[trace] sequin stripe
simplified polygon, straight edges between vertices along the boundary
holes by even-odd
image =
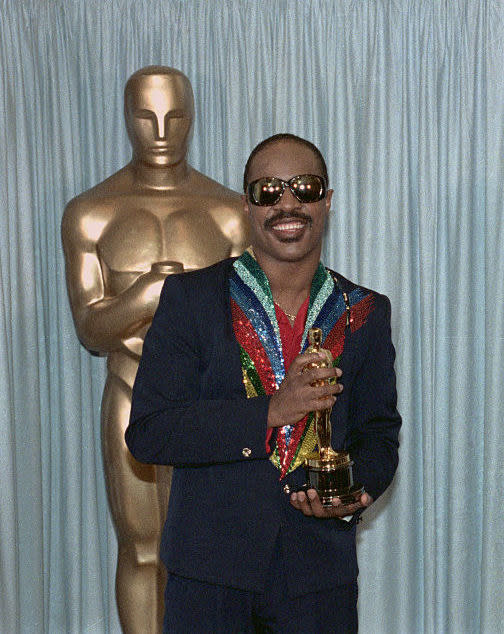
[[[343,295],[337,286],[334,286],[333,291],[322,307],[312,327],[318,327],[322,329],[323,333],[323,340],[325,340],[336,323],[345,312],[346,308]]]
[[[270,460],[275,467],[279,469],[280,469],[280,460],[277,446],[276,445],[270,457]]]
[[[303,434],[297,447],[293,458],[283,471],[279,453],[278,443],[270,457],[272,464],[281,471],[279,479],[281,480],[286,474],[291,472],[301,465],[302,465],[307,455],[315,449],[316,445],[316,436],[313,423],[313,416],[311,413],[304,428]]]
[[[374,308],[374,300],[373,295],[370,293],[356,304],[351,306],[350,315],[350,322],[351,332],[353,333],[363,326],[365,324],[370,313]]]
[[[267,335],[274,338],[274,329],[269,316],[263,305],[255,294],[235,271],[230,280],[230,294],[233,299],[240,307],[254,326],[254,321],[263,328],[267,328]]]
[[[264,313],[266,322],[261,319],[259,313],[250,306],[245,306],[245,311],[236,301],[234,311],[240,314],[234,319],[235,327],[241,329],[245,334],[254,332],[253,339],[248,345],[246,342],[247,337],[243,345],[247,351],[255,361],[251,344],[261,346],[269,359],[269,363],[274,373],[277,384],[280,384],[284,376],[284,366],[283,359],[276,345],[274,336],[270,327],[268,318]]]
[[[313,424],[313,412],[310,412],[306,418],[306,422],[303,429],[295,451],[290,461],[289,471],[292,471],[301,464],[309,453],[314,450],[317,443],[315,435],[315,430]]]
[[[346,316],[345,312],[338,320],[328,334],[322,345],[325,348],[330,350],[334,358],[342,354],[344,345],[345,338]]]
[[[277,384],[280,385],[285,375],[284,364],[282,352],[282,345],[279,337],[276,336],[275,331],[269,315],[265,308],[261,303],[255,293],[236,273],[231,277],[230,286],[231,296],[240,307],[244,315],[247,322],[249,322],[259,338],[262,346],[267,354],[276,379]],[[275,313],[274,317],[275,321],[274,326],[278,327]]]
[[[233,324],[235,331],[235,335],[240,343],[250,355],[254,363],[258,363],[257,354],[261,355],[260,363],[257,367],[258,370],[266,364],[271,369],[276,385],[280,385],[284,376],[284,372],[283,359],[279,359],[274,348],[271,345],[271,339],[265,336],[260,325],[257,330],[252,323],[243,312],[239,306],[235,303],[231,310],[233,317]],[[267,357],[267,363],[262,357]]]
[[[306,416],[300,422],[295,425],[287,425],[280,428],[277,433],[276,447],[277,447],[279,459],[280,479],[281,479],[288,473],[290,462],[290,455],[289,450],[292,446],[292,451],[294,451],[297,444],[296,440],[297,436],[295,432],[300,426],[304,426],[306,420]],[[292,440],[291,436],[293,432],[296,438]]]
[[[289,468],[289,472],[294,470],[303,463],[307,455],[315,449],[317,442],[313,420],[313,413],[310,413],[301,438],[295,453],[291,461]]]
[[[242,368],[243,381],[246,393],[247,398],[253,398],[257,396],[258,396],[258,394],[254,386],[254,385],[250,379],[248,374],[246,370]]]
[[[329,324],[328,331],[345,311],[346,307],[342,292],[335,285],[332,293],[322,308],[315,322],[323,325],[327,323]]]
[[[366,290],[361,287],[356,287],[348,295],[351,306],[352,305],[356,304],[366,297],[372,296],[372,293],[370,293]]]
[[[255,294],[268,316],[276,337],[276,343],[281,355],[282,355],[281,341],[280,334],[275,312],[273,299],[267,278],[257,264],[257,276],[252,273],[241,261],[244,256],[251,258],[250,254],[246,253],[235,261],[233,266],[237,274],[249,289]],[[266,280],[266,286],[265,288],[263,278]]]
[[[280,478],[282,479],[288,472],[294,457],[299,447],[299,444],[307,423],[308,415],[294,425],[291,434],[290,442],[286,448],[282,462],[281,474]],[[278,434],[276,439],[278,439],[280,434]],[[282,455],[282,451],[280,451],[280,455]]]
[[[326,280],[328,271],[323,265],[319,262],[318,266],[313,277],[310,292],[310,305],[312,305],[316,297],[320,291]]]
[[[277,386],[276,377],[271,365],[270,360],[259,339],[258,335],[241,309],[235,301],[231,298],[231,307],[233,326],[236,338],[239,344],[247,354],[252,362],[258,374],[261,383],[266,393],[271,394],[275,391]]]
[[[254,396],[261,395],[265,395],[266,393],[256,368],[251,358],[240,344],[240,356],[242,368],[244,375],[244,383],[245,379],[251,384],[255,392]],[[248,391],[246,396],[250,397]]]
[[[298,425],[303,425],[305,419],[302,419],[299,423],[286,425],[282,426],[277,432],[277,437],[276,444],[278,449],[282,473],[288,468],[288,449],[291,445],[292,437]],[[284,476],[281,474],[280,479]]]
[[[334,282],[329,272],[324,269],[326,278],[316,297],[310,297],[310,305],[309,307],[302,339],[301,349],[304,350],[307,340],[307,335],[310,328],[312,328],[317,317],[323,306],[331,295],[334,288]]]
[[[261,287],[266,296],[267,295],[271,294],[269,283],[268,279],[252,254],[247,250],[239,258],[241,265],[247,269],[251,275],[255,278],[257,282]]]
[[[281,472],[279,479],[282,479],[284,476],[284,470],[286,454],[287,453],[286,446],[285,430],[282,426],[277,432],[276,443],[276,448],[278,456],[279,468]]]

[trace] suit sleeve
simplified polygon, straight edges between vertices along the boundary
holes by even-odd
[[[350,422],[351,426],[349,451],[354,461],[353,473],[355,482],[362,483],[369,494],[376,500],[390,484],[398,464],[398,437],[401,424],[401,418],[396,408],[397,400],[394,366],[395,352],[391,339],[390,316],[391,312],[389,299],[383,296],[377,296],[377,304],[373,316],[373,326],[370,322],[369,342],[366,354],[352,386],[350,413]]]
[[[179,466],[192,466],[267,458],[265,443],[269,397],[246,398],[245,391],[243,397],[207,399],[201,397],[199,376],[202,368],[202,357],[195,312],[189,309],[183,276],[169,276],[166,281],[161,296],[159,306],[145,340],[142,356],[134,386],[130,422],[126,432],[126,443],[134,457],[141,462]],[[208,313],[204,318],[212,319]]]

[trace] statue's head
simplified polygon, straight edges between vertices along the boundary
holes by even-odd
[[[176,165],[187,157],[194,116],[194,99],[191,85],[187,77],[178,70],[163,66],[149,66],[136,71],[128,80],[125,87],[125,117],[127,130],[133,149],[134,158],[145,164],[157,167]]]

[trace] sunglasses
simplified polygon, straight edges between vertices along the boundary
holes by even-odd
[[[263,177],[251,182],[247,187],[248,197],[254,205],[261,206],[271,206],[279,202],[287,186],[294,196],[302,203],[312,203],[320,201],[326,196],[327,186],[324,178],[320,176],[312,174],[304,174],[295,176],[288,181],[275,177]]]

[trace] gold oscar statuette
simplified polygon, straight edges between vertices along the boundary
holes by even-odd
[[[142,353],[145,335],[150,327],[166,276],[207,267],[227,257],[240,255],[249,243],[247,223],[240,195],[201,173],[188,163],[188,153],[194,118],[194,97],[189,79],[180,70],[163,66],[149,66],[134,72],[126,82],[124,94],[124,111],[126,128],[132,147],[132,160],[101,182],[72,199],[67,205],[62,222],[62,233],[69,298],[76,329],[81,342],[92,353],[107,356],[107,375],[101,407],[101,431],[104,474],[110,510],[118,540],[116,595],[120,623],[123,634],[159,634],[163,627],[166,570],[159,557],[160,542],[168,505],[172,467],[139,463],[129,452],[124,436],[130,417],[133,384]]]
[[[352,470],[353,463],[347,451],[335,451],[331,446],[331,414],[332,406],[314,411],[314,423],[317,442],[317,449],[306,457],[304,465],[306,471],[307,487],[316,489],[323,506],[332,506],[332,497],[338,497],[344,505],[355,502],[365,490],[361,484],[354,484]],[[333,363],[333,358],[331,352],[321,347],[322,339],[322,330],[318,328],[311,328],[308,333],[309,343],[306,353],[323,353],[327,359],[307,364],[304,369],[315,367],[330,367]]]

